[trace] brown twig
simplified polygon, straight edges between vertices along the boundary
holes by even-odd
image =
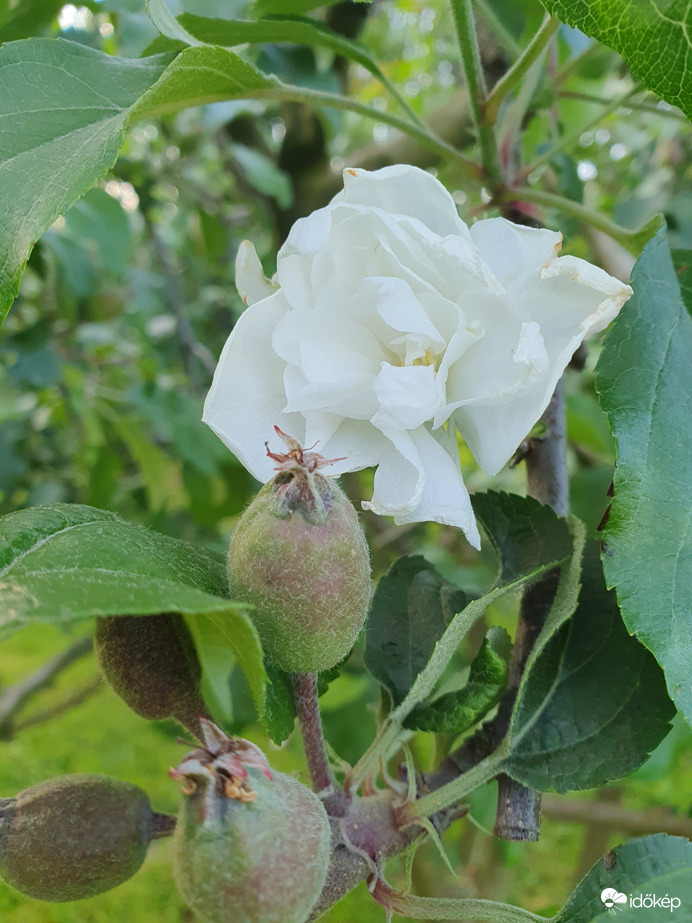
[[[89,653],[93,646],[91,637],[83,637],[42,665],[37,671],[18,683],[6,688],[0,697],[0,737],[9,738],[19,726],[16,721],[16,716],[26,704],[41,691],[53,685],[60,673],[77,660]],[[25,727],[28,723],[24,721],[21,726]],[[32,718],[29,723],[36,723]]]
[[[97,676],[61,701],[50,708],[45,709],[15,723],[12,728],[12,733],[16,734],[30,727],[46,723],[61,714],[81,704],[102,687],[103,681],[101,677]]]
[[[597,827],[604,827],[621,832],[636,835],[645,835],[660,833],[688,838],[692,838],[692,818],[675,815],[663,810],[642,812],[625,808],[618,804],[611,803],[601,798],[588,800],[581,799],[577,800],[568,799],[555,795],[544,795],[543,800],[543,811],[545,816],[555,820]]]

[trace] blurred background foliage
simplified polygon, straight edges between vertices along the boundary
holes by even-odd
[[[302,103],[224,102],[131,127],[114,171],[55,223],[34,248],[17,301],[6,322],[0,359],[0,513],[57,501],[92,504],[172,535],[224,552],[236,519],[258,486],[199,418],[221,347],[243,307],[234,287],[234,256],[241,239],[251,238],[271,275],[277,249],[294,219],[325,203],[340,187],[343,166],[375,167],[404,160],[437,171],[434,156],[386,125],[351,112],[307,109]],[[520,137],[521,164],[536,164],[528,183],[584,203],[633,229],[663,211],[673,247],[692,248],[692,195],[689,129],[680,112],[639,89],[616,54],[564,26],[545,66],[529,72],[518,98],[501,109],[498,130],[501,143]],[[495,796],[488,786],[473,796],[471,819],[456,823],[443,838],[460,880],[455,883],[430,845],[423,847],[414,867],[414,885],[420,894],[463,894],[516,903],[538,912],[553,912],[597,857],[629,836],[691,823],[692,757],[683,727],[676,727],[649,762],[630,778],[601,791],[546,799],[543,837],[538,844],[510,844],[490,837]],[[159,810],[175,811],[176,787],[165,774],[181,755],[175,726],[144,723],[99,682],[93,656],[80,657],[7,721],[2,714],[3,695],[78,637],[44,626],[27,629],[0,647],[0,796],[58,773],[97,771],[142,784]],[[342,34],[363,42],[413,109],[470,157],[474,151],[449,10],[443,0],[376,0],[371,5],[345,2],[311,13]],[[157,36],[139,0],[106,0],[77,5],[31,0],[0,0],[0,41],[36,35],[59,36],[126,57],[138,57]],[[172,884],[168,842],[160,841],[136,878],[104,896],[75,904],[51,905],[30,901],[0,884],[0,918],[5,923],[102,923],[113,920],[191,921]],[[572,507],[594,533],[607,505],[614,458],[612,441],[591,384],[599,344],[593,342],[566,376]],[[400,553],[422,552],[450,579],[477,593],[491,582],[495,565],[490,549],[475,555],[456,531],[430,524],[402,527],[364,513],[377,577]],[[351,94],[383,113],[398,107],[369,72],[323,50],[280,44],[245,47],[243,55],[295,84]],[[339,756],[352,762],[372,736],[377,691],[357,651],[322,700],[328,739]],[[215,658],[213,634],[201,639],[208,691],[226,728],[262,744],[278,769],[303,770],[297,734],[279,752],[259,728],[241,673]],[[477,0],[481,50],[490,83],[501,75],[539,25],[544,11],[532,0]],[[531,215],[564,232],[566,253],[585,257],[625,279],[633,258],[610,239],[578,221],[532,207]],[[489,213],[486,193],[447,167],[436,173],[452,193],[466,222]],[[362,887],[331,911],[330,921],[377,920],[383,916]],[[248,5],[240,0],[195,0],[187,9],[206,16],[243,17]],[[473,490],[491,485],[462,447],[463,476]],[[410,742],[424,768],[435,758],[432,735],[417,734]],[[492,484],[523,493],[522,465],[504,471]],[[354,501],[367,496],[369,472],[343,478]],[[264,11],[304,11],[316,3],[257,1]],[[491,617],[511,629],[514,608],[505,602]],[[464,670],[485,626],[480,626],[455,667]]]

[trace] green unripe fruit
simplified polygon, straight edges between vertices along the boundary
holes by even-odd
[[[35,785],[0,803],[0,875],[7,883],[26,895],[39,900],[59,902],[76,900],[102,893],[129,879],[141,866],[154,831],[154,816],[146,793],[134,785],[99,775],[75,774],[55,778]]]
[[[200,916],[211,923],[304,923],[319,896],[326,877],[330,851],[330,825],[324,808],[316,795],[292,777],[270,770],[261,752],[247,741],[226,738],[212,723],[203,721],[207,748],[194,751],[170,775],[184,781],[183,798],[175,834],[175,877],[183,897]]]
[[[104,675],[113,689],[135,713],[149,720],[174,718],[199,737],[199,716],[207,713],[199,691],[202,672],[192,635],[183,617],[175,612],[141,617],[129,616],[97,618],[94,639],[96,652]]]
[[[323,476],[316,469],[327,462],[315,453],[306,453],[289,437],[284,437],[293,448],[289,455],[269,455],[280,462],[278,475],[263,487],[242,516],[232,538],[227,559],[231,597],[253,605],[252,617],[265,649],[277,666],[289,672],[302,673],[330,669],[349,653],[366,618],[370,595],[369,551],[353,505],[334,481]]]

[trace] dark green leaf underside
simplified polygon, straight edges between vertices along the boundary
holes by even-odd
[[[467,600],[464,593],[440,576],[433,567],[420,554],[399,558],[380,581],[372,601],[366,629],[365,663],[371,673],[389,692],[395,705],[402,701],[419,673],[427,663],[437,642],[456,613],[463,609]]]

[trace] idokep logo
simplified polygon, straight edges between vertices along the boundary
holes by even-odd
[[[607,908],[612,908],[616,905],[621,904],[625,904],[629,901],[626,895],[612,888],[606,888],[601,893],[601,899]]]
[[[681,900],[676,897],[672,897],[667,894],[662,897],[658,897],[653,893],[634,895],[630,894],[629,899],[626,894],[619,892],[613,888],[606,888],[600,894],[601,899],[606,908],[624,910],[626,905],[632,908],[650,909],[654,908],[673,911],[681,906]]]

